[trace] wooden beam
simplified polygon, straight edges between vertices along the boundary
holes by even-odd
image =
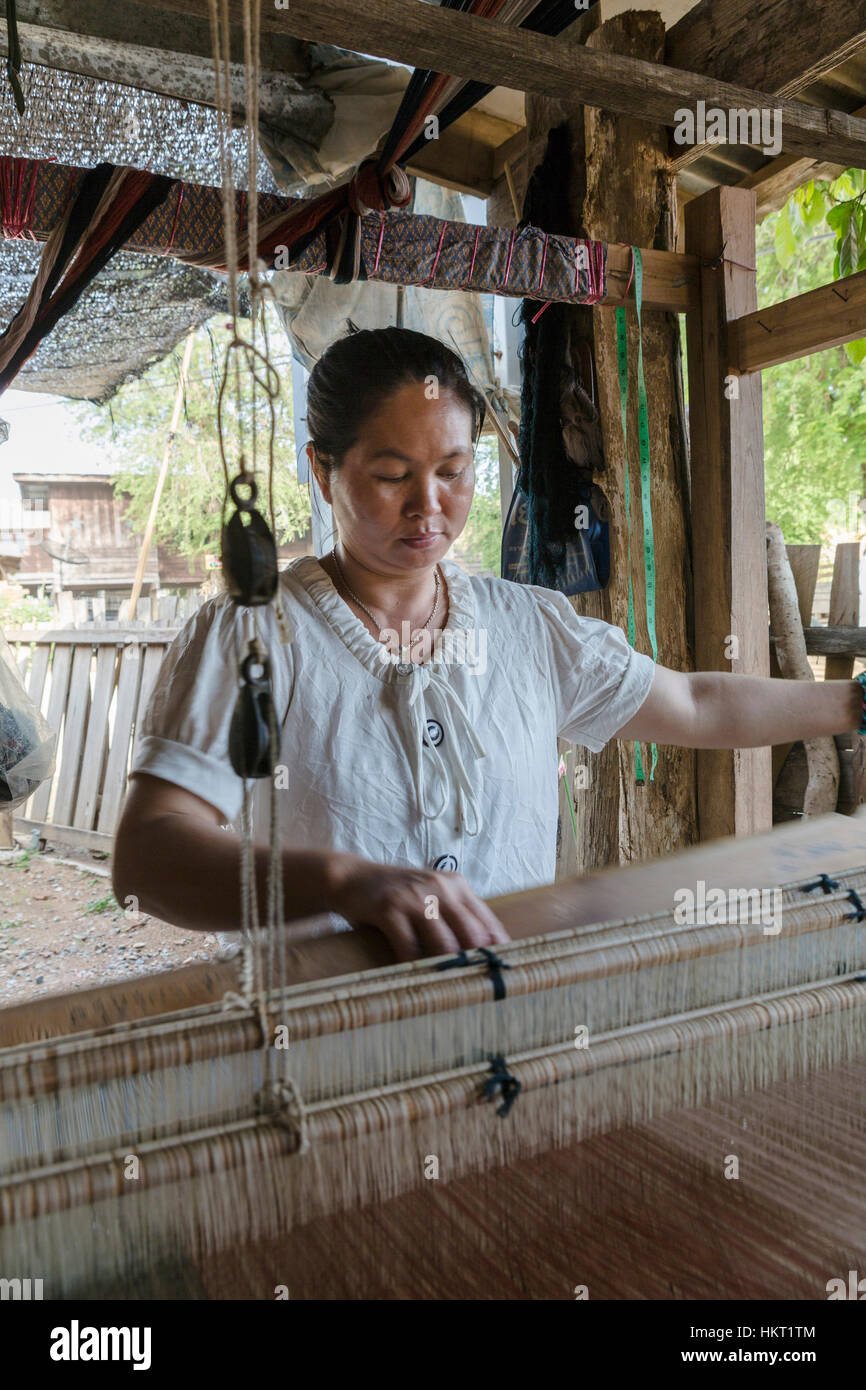
[[[173,253],[179,256],[202,252],[202,228],[222,227],[221,194],[218,188],[186,183],[182,204],[178,198],[174,215],[157,208],[126,243],[126,251],[150,254],[168,254],[169,231],[173,240]],[[673,252],[646,249],[643,253],[645,273],[644,286],[644,304],[647,310],[686,312],[698,303],[698,267],[695,258]],[[67,166],[43,162],[37,172],[31,230],[35,240],[46,241],[56,225],[64,189],[73,186],[74,177],[81,178],[81,172]],[[617,305],[634,296],[630,248],[613,243],[608,246],[608,288],[601,304]],[[292,200],[269,194],[261,194],[259,200],[260,218],[277,216],[282,208],[288,209]],[[369,214],[378,233],[378,214]],[[631,278],[632,283],[626,295],[626,287]],[[496,292],[492,284],[487,287]]]
[[[110,834],[68,826],[47,821],[15,817],[14,824],[19,832],[29,835],[34,830],[49,843],[63,844],[78,849],[93,849],[109,852],[112,847],[114,837]]]
[[[866,121],[719,81],[714,78],[616,54],[596,52],[574,42],[500,24],[457,11],[406,0],[327,0],[292,0],[288,9],[262,12],[262,31],[281,33],[316,42],[333,43],[382,58],[487,83],[601,107],[656,124],[675,125],[677,111],[702,99],[710,106],[729,108],[780,108],[786,148],[866,168]],[[152,9],[203,15],[207,12],[207,0],[141,0]],[[229,0],[229,13],[236,22],[242,12],[241,0]]]
[[[859,624],[860,595],[860,542],[837,542],[835,554],[828,620],[830,627],[853,628]],[[853,675],[853,654],[833,654],[826,657],[824,680],[850,680]],[[850,734],[841,737],[850,739]]]
[[[664,60],[670,66],[713,75],[717,79],[752,85],[779,98],[793,98],[866,48],[866,32],[862,0],[840,0],[822,13],[820,31],[816,34],[815,13],[798,0],[702,0],[668,31]],[[670,163],[677,173],[715,146],[703,143],[677,154]]]
[[[406,166],[408,172],[434,182],[485,198],[491,193],[500,171],[495,171],[495,156],[498,148],[507,145],[514,136],[522,133],[515,124],[473,108],[428,143]]]
[[[200,19],[151,12],[137,4],[124,3],[122,9],[103,0],[18,0],[19,33],[24,59],[43,66],[207,106],[216,103],[209,25]],[[325,93],[309,82],[309,67],[299,42],[287,36],[268,35],[262,46],[262,70],[259,88],[261,118],[279,130],[302,121],[313,141],[322,139],[333,122],[333,105]],[[241,114],[244,108],[243,42],[239,30],[233,34],[232,102],[234,110]],[[0,55],[8,53],[6,19],[0,20]]]
[[[757,372],[768,367],[816,353],[866,335],[866,271],[860,271],[846,278],[741,317],[729,329],[731,368],[742,374]]]
[[[733,396],[728,337],[731,320],[756,307],[756,275],[744,267],[755,265],[754,193],[721,186],[691,201],[684,210],[686,248],[707,264],[723,253],[727,258],[723,265],[702,264],[700,309],[687,317],[694,593],[695,669],[769,675],[768,612],[761,395],[759,376],[733,382],[739,393]],[[770,748],[735,750],[700,750],[697,757],[698,814],[701,838],[754,833],[772,824],[772,789]]]
[[[844,172],[846,166],[787,155],[781,155],[752,173],[739,180],[736,186],[755,189],[757,194],[757,218],[758,222],[782,207],[794,190],[811,180],[832,182]],[[866,117],[866,104],[852,111],[852,115],[859,118]]]
[[[797,0],[701,0],[667,31],[664,59],[670,66],[709,73],[723,80],[742,82],[765,90],[791,95],[866,49],[866,32],[862,0],[837,0],[820,11],[820,25],[816,25],[816,11]]]
[[[644,271],[643,292],[643,306],[657,310],[685,313],[700,306],[700,268],[698,258],[692,255],[645,249],[642,253]],[[607,294],[598,302],[605,306],[615,306],[635,300],[630,247],[609,242],[607,265]],[[629,279],[631,284],[626,295]]]
[[[810,626],[805,632],[807,652],[811,655],[833,657],[866,658],[866,627],[832,626]]]

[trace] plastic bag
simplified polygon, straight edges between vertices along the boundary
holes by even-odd
[[[54,771],[56,735],[27,694],[20,680],[10,648],[0,633],[0,811],[14,810],[21,806]]]

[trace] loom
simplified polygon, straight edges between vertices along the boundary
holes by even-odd
[[[824,1297],[826,1280],[863,1265],[866,1247],[861,1181],[866,1147],[866,820],[833,815],[747,840],[722,841],[663,859],[493,901],[514,939],[494,955],[388,964],[385,942],[373,932],[311,937],[299,926],[285,944],[289,984],[252,1005],[238,993],[244,973],[229,962],[36,1004],[0,1014],[0,1269],[31,1271],[45,1280],[46,1297],[273,1297],[275,1286],[291,1285],[291,1297],[572,1297],[572,1287],[590,1285],[590,1297]],[[722,889],[727,908],[695,923],[674,904],[685,888]],[[745,886],[773,891],[773,915],[730,911]],[[276,1053],[282,1049],[288,1077],[276,1103],[267,1082]],[[724,1179],[731,1157],[743,1163],[738,1182]]]

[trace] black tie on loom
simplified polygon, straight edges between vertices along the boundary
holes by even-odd
[[[496,1114],[502,1118],[506,1118],[521,1089],[521,1082],[509,1072],[503,1055],[497,1055],[491,1060],[490,1067],[492,1075],[483,1085],[483,1093],[487,1100],[491,1101],[495,1098],[497,1091],[501,1091],[502,1099],[501,1105],[497,1107]]]
[[[478,952],[486,963],[494,991],[494,1002],[506,998],[506,988],[502,971],[512,968],[510,964],[503,961],[492,949],[485,947],[479,947]],[[467,953],[465,949],[461,949],[455,956],[436,965],[434,969],[443,970],[480,964],[482,961],[472,959]]]
[[[842,887],[839,882],[830,878],[826,873],[822,873],[814,882],[803,886],[802,892],[810,892],[820,888],[826,895],[838,890]],[[846,896],[848,900],[854,907],[854,912],[845,915],[847,919],[859,922],[866,920],[866,907],[855,889],[850,889]]]

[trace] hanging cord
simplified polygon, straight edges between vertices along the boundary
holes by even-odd
[[[19,116],[23,116],[25,112],[25,102],[19,75],[22,61],[17,22],[17,0],[6,0],[7,48],[8,52],[6,68],[15,103]]]
[[[225,242],[232,335],[226,351],[217,397],[217,433],[225,487],[222,512],[225,557],[226,534],[231,531],[242,565],[231,581],[241,580],[241,590],[231,590],[237,602],[251,604],[250,659],[264,668],[260,677],[244,664],[248,722],[237,725],[243,734],[257,731],[249,719],[251,705],[267,720],[266,765],[247,768],[257,778],[269,775],[269,849],[264,930],[259,924],[250,780],[244,778],[241,868],[241,904],[244,939],[243,994],[249,1006],[257,1009],[262,1035],[262,1085],[255,1100],[259,1114],[284,1126],[297,1138],[296,1151],[304,1152],[309,1145],[303,1099],[289,1072],[289,1048],[276,1046],[271,1031],[272,1010],[288,982],[283,917],[283,889],[279,806],[275,778],[280,736],[270,684],[270,665],[261,653],[266,645],[256,611],[267,601],[274,609],[282,642],[292,640],[277,581],[271,594],[266,565],[262,592],[248,567],[268,552],[276,566],[274,489],[276,406],[280,393],[280,376],[271,359],[266,320],[266,299],[274,294],[263,276],[266,268],[258,256],[258,144],[260,72],[260,0],[250,0],[243,8],[247,176],[248,198],[241,195],[239,219],[231,143],[231,56],[228,0],[209,0],[216,85]],[[267,461],[271,532],[254,508],[260,459],[258,405],[263,396],[267,406]],[[239,319],[238,225],[246,208],[247,265],[250,302],[249,336],[241,334]],[[226,402],[230,390],[234,398],[239,447],[239,473],[232,481],[228,462]],[[252,406],[249,440],[244,437],[242,374],[246,373]],[[240,736],[233,752],[245,762],[250,750]],[[228,529],[225,516],[230,495],[237,509]],[[239,524],[242,511],[247,514],[247,525]],[[245,506],[240,493],[249,492]]]

